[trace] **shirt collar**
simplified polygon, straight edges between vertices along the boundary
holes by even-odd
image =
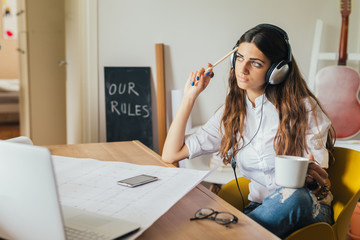
[[[252,108],[256,108],[261,107],[263,99],[264,96],[265,100],[264,98],[264,105],[267,101],[267,99],[265,95],[266,94],[263,94],[261,95],[255,99],[255,107],[253,107],[251,102],[248,97],[247,95],[246,97],[246,101],[247,107]]]

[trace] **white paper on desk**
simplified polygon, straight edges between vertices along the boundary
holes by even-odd
[[[138,232],[130,237],[132,239],[138,236],[149,227],[161,216],[167,211],[180,199],[204,179],[210,172],[180,168],[172,168],[156,166],[128,164],[130,163],[101,161],[91,159],[73,158],[53,156],[54,164],[61,204],[76,207],[101,214],[115,217],[139,223],[142,227]],[[116,181],[140,174],[146,174],[156,176],[160,179],[154,182],[133,188],[118,185]]]

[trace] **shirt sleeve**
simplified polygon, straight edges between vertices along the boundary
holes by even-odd
[[[193,134],[185,136],[185,143],[189,150],[189,159],[191,159],[204,154],[208,154],[216,152],[219,150],[221,141],[220,130],[221,118],[223,114],[224,109],[224,105],[210,118],[208,122],[204,125],[197,131]]]
[[[331,122],[325,114],[320,108],[318,104],[312,99],[307,99],[306,103],[308,111],[308,125],[309,127],[306,134],[306,138],[308,150],[308,152],[305,151],[304,156],[306,157],[308,153],[311,153],[316,161],[324,168],[328,168],[329,162],[329,154],[326,145],[328,133],[331,125]],[[311,100],[313,104],[309,104]]]

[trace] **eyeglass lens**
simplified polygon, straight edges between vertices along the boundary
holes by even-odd
[[[215,218],[215,221],[220,224],[226,224],[230,223],[234,221],[234,218],[231,214],[227,213],[218,213]]]
[[[213,213],[214,215],[214,211],[213,209],[203,208],[205,209],[201,209],[196,212],[195,215],[196,218],[206,218],[212,215]]]
[[[217,223],[225,225],[230,223],[233,222],[237,223],[237,218],[233,215],[229,213],[225,212],[219,212],[212,210],[214,209],[207,208],[203,208],[205,209],[201,209],[196,212],[195,217],[199,219],[209,218],[216,221]],[[216,216],[211,216],[214,215]]]

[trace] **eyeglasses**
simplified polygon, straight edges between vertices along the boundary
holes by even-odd
[[[195,220],[210,219],[215,221],[217,224],[225,225],[227,228],[230,223],[237,223],[238,219],[237,217],[232,214],[228,212],[222,212],[214,211],[213,209],[209,208],[202,208],[204,209],[200,209],[195,213],[195,217],[189,219],[192,220],[190,221]]]

